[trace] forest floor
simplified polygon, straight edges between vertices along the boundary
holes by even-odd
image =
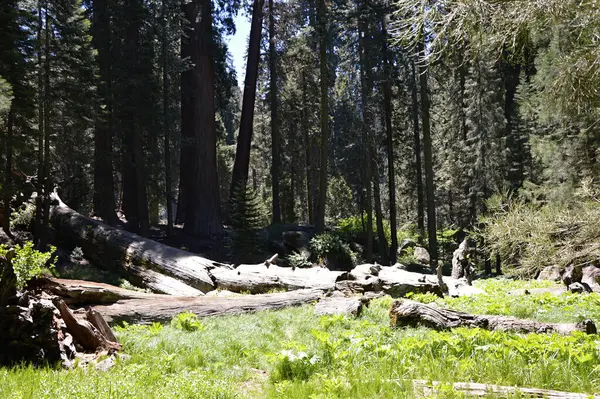
[[[115,328],[127,356],[108,371],[99,371],[92,365],[67,370],[51,367],[35,368],[26,366],[0,369],[0,398],[6,398],[295,398],[394,398],[414,396],[411,380],[418,379],[452,382],[476,382],[510,386],[542,388],[585,393],[600,392],[600,342],[595,335],[574,334],[569,336],[492,332],[476,329],[456,329],[446,332],[438,332],[424,328],[389,329],[389,314],[392,298],[386,297],[372,301],[360,317],[355,319],[342,316],[315,316],[312,305],[278,311],[197,320],[189,315],[180,315],[167,325],[154,324],[150,326],[130,325]],[[571,322],[589,318],[600,323],[600,294],[511,294],[512,289],[552,287],[553,283],[491,279],[475,281],[486,293],[476,296],[452,299],[437,299],[431,295],[414,295],[412,299],[428,302],[435,301],[444,306],[476,313],[499,314],[556,322]],[[437,397],[453,397],[457,394],[448,389]]]

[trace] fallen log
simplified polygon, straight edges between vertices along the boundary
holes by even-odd
[[[331,315],[349,315],[355,317],[360,316],[363,307],[363,303],[360,298],[352,297],[337,296],[320,300],[316,305],[314,311],[316,316]]]
[[[492,396],[495,398],[509,398],[525,396],[535,398],[558,399],[600,399],[600,395],[585,394],[542,389],[530,388],[513,387],[474,383],[457,382],[455,383],[445,383],[437,381],[430,382],[423,380],[413,380],[413,386],[416,397],[431,397],[448,391],[443,390],[450,387],[452,391],[464,393],[468,397],[487,397]]]
[[[62,239],[72,246],[80,246],[85,256],[103,268],[116,271],[156,292],[178,295],[194,295],[216,289],[209,272],[210,268],[228,266],[157,242],[126,231],[113,228],[99,221],[88,218],[76,212],[61,201],[55,192],[52,197],[54,205],[51,207],[50,220]]]
[[[552,333],[569,334],[575,331],[580,331],[590,334],[597,334],[596,325],[590,319],[575,324],[571,323],[546,323],[503,316],[483,315],[475,315],[439,308],[435,306],[407,300],[400,300],[393,303],[390,312],[391,327],[404,326],[416,326],[420,325],[439,330],[446,330],[459,327],[475,327],[490,330],[511,331],[523,333]]]
[[[112,304],[95,306],[94,309],[102,314],[107,322],[112,323],[125,321],[129,323],[140,323],[165,322],[170,320],[177,314],[188,311],[202,317],[236,314],[249,313],[267,310],[274,310],[316,302],[324,295],[324,290],[299,290],[273,294],[247,295],[236,297],[178,297],[162,295],[156,295],[161,298],[133,299],[121,300]]]
[[[212,269],[210,273],[214,279],[215,284],[217,288],[234,292],[247,292],[253,294],[265,293],[275,290],[287,290],[310,289],[331,290],[335,289],[336,281],[345,273],[336,271],[331,271],[325,268],[318,267],[312,268],[295,268],[279,267],[267,261],[265,264],[249,265],[244,264],[239,266],[234,270],[220,267]]]

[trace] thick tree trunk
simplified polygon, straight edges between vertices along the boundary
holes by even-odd
[[[325,293],[321,290],[301,290],[290,292],[260,295],[245,295],[237,297],[165,297],[161,299],[134,299],[121,301],[108,305],[95,306],[94,309],[102,314],[109,323],[114,323],[124,321],[131,323],[141,323],[164,322],[170,320],[179,313],[189,311],[201,317],[249,313],[267,310],[272,310],[312,303],[320,299]]]
[[[180,295],[196,295],[215,289],[214,283],[207,271],[211,268],[223,265],[178,249],[166,246],[129,232],[112,228],[98,221],[87,218],[69,208],[55,194],[53,199],[59,203],[51,208],[51,221],[53,226],[58,232],[60,237],[72,245],[81,247],[85,255],[96,264],[109,270],[113,270],[123,273],[135,283],[141,284],[155,291]]]
[[[240,265],[238,268],[231,270],[224,268],[215,268],[211,270],[211,274],[214,278],[215,284],[219,289],[223,289],[234,292],[248,292],[252,294],[258,294],[280,289],[291,290],[306,289],[310,288],[315,289],[331,290],[335,289],[336,282],[343,276],[344,272],[331,271],[325,268],[293,268],[281,267],[274,265],[268,265],[261,264],[257,265]]]
[[[182,126],[181,179],[182,211],[185,217],[184,231],[192,236],[210,237],[219,236],[222,232],[220,210],[219,189],[217,171],[215,110],[214,97],[214,56],[212,2],[208,0],[195,0],[183,6],[184,14],[191,27],[182,38],[182,57],[188,57],[192,65],[192,69],[182,73]]]
[[[416,180],[417,204],[417,227],[421,237],[423,239],[425,235],[424,218],[424,201],[423,186],[422,167],[421,150],[422,152],[419,123],[419,107],[418,96],[417,77],[414,62],[411,62],[412,79],[411,84],[412,114],[413,120],[414,145]]]
[[[475,327],[488,330],[511,331],[522,333],[550,333],[569,334],[575,331],[579,331],[591,334],[597,334],[596,326],[590,319],[574,324],[545,323],[531,320],[526,320],[503,316],[475,315],[439,308],[435,306],[407,300],[393,302],[390,312],[391,327],[404,326],[424,326],[438,330],[445,330],[460,327]]]
[[[313,168],[311,160],[312,146],[312,142],[310,138],[307,107],[308,107],[306,80],[303,70],[302,72],[302,126],[305,149],[305,165],[307,202],[306,204],[308,217],[307,224],[314,224],[314,203],[313,188],[314,184],[313,173]]]
[[[170,100],[169,93],[170,84],[169,79],[168,36],[168,28],[166,2],[163,0],[161,6],[162,28],[161,48],[162,68],[162,110],[163,114],[162,117],[164,141],[163,147],[164,155],[165,181],[165,201],[167,213],[167,237],[172,236],[174,220],[173,221],[172,193],[171,148],[170,142],[171,128],[171,121],[169,109]]]
[[[232,175],[231,190],[230,190],[232,201],[234,198],[234,193],[241,188],[245,188],[247,184],[251,147],[253,132],[253,122],[260,52],[261,33],[262,25],[264,0],[254,0],[249,43],[247,64],[242,107],[240,124],[240,128],[237,140],[236,155]]]
[[[124,65],[127,75],[124,87],[129,100],[122,99],[120,119],[124,122],[122,163],[123,181],[123,209],[128,222],[128,226],[131,230],[144,236],[149,235],[149,221],[148,202],[146,186],[146,170],[143,154],[143,146],[142,133],[140,129],[142,124],[140,110],[141,99],[140,88],[141,83],[139,73],[139,38],[142,25],[142,6],[139,0],[126,0],[123,11],[129,16],[125,29],[122,58],[125,60]]]
[[[318,0],[317,13],[317,18],[319,42],[320,93],[320,127],[321,131],[319,147],[319,180],[318,201],[316,214],[315,227],[317,232],[323,232],[325,228],[325,217],[327,193],[327,186],[328,172],[327,168],[328,158],[329,118],[329,98],[328,94],[329,86],[329,70],[327,52],[327,41],[328,12],[325,0]]]
[[[94,214],[102,218],[107,224],[112,225],[116,224],[117,220],[115,205],[112,153],[113,129],[113,104],[112,81],[111,40],[111,32],[110,19],[106,0],[94,0],[92,4],[93,9],[92,32],[94,45],[98,52],[98,61],[100,81],[98,85],[98,92],[101,103],[97,113],[96,123],[94,135],[94,193],[93,202]]]

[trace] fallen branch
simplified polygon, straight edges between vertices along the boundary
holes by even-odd
[[[439,308],[435,306],[407,300],[393,302],[390,312],[391,327],[404,326],[415,326],[420,325],[439,330],[445,330],[460,327],[475,327],[490,330],[510,331],[526,333],[552,333],[569,334],[575,331],[580,331],[594,335],[597,331],[595,324],[590,319],[575,324],[571,323],[546,323],[530,320],[526,320],[503,316],[475,315]]]
[[[413,386],[416,397],[430,397],[441,392],[442,388],[451,387],[452,391],[459,391],[464,393],[469,397],[486,397],[492,395],[496,398],[502,398],[515,397],[515,395],[522,395],[534,398],[559,399],[600,399],[600,395],[595,395],[531,388],[524,388],[482,384],[480,383],[466,383],[462,382],[452,383],[445,383],[436,381],[430,382],[423,380],[413,380]]]

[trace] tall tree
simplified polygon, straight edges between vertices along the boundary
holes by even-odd
[[[212,2],[208,0],[196,0],[183,5],[183,14],[189,25],[182,37],[182,58],[189,60],[191,67],[181,74],[181,126],[182,130],[180,187],[185,213],[185,222],[184,231],[191,235],[209,237],[222,234],[220,209],[216,146],[217,142],[215,119],[214,59],[215,49],[213,34],[213,21]]]
[[[411,104],[413,124],[413,135],[415,164],[416,193],[417,191],[417,227],[421,237],[424,238],[425,234],[424,211],[425,207],[424,202],[422,167],[422,156],[421,135],[419,119],[418,83],[415,65],[414,61],[410,61],[411,75]]]
[[[320,93],[320,131],[321,129],[319,148],[319,186],[317,208],[315,218],[315,227],[318,232],[324,231],[325,227],[325,215],[327,195],[327,189],[328,169],[327,171],[328,157],[329,123],[329,85],[328,42],[327,38],[328,30],[328,13],[326,0],[317,0],[317,29],[319,41]]]
[[[271,166],[272,188],[272,222],[275,223],[281,222],[280,199],[279,200],[280,190],[280,138],[278,114],[278,100],[277,83],[276,60],[276,51],[275,24],[274,17],[275,13],[274,0],[269,0],[269,62],[270,84],[271,131],[271,139],[272,153]]]
[[[237,140],[237,146],[235,160],[233,168],[231,187],[231,198],[233,198],[233,194],[236,189],[240,187],[245,187],[248,179],[248,174],[250,159],[250,154],[253,131],[253,123],[256,91],[260,54],[260,46],[263,14],[264,0],[254,0],[249,42],[246,73],[239,133]]]

